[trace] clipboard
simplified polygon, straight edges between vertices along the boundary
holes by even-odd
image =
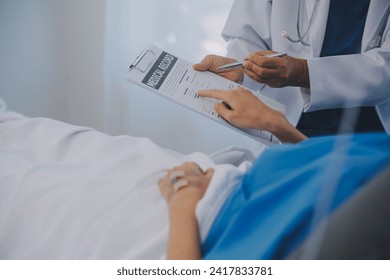
[[[226,121],[214,110],[214,106],[218,101],[213,99],[201,97],[196,92],[203,89],[208,90],[216,89],[229,90],[242,86],[211,72],[201,72],[193,70],[192,66],[193,64],[181,58],[175,56],[153,45],[148,45],[129,66],[127,80],[160,96],[168,99],[195,112],[204,116],[260,142],[267,145],[281,143],[277,138],[267,131],[254,129],[243,129],[232,125]],[[267,105],[274,109],[285,113],[286,109],[285,105],[278,102],[257,92],[251,91]]]
[[[147,70],[155,60],[156,56],[155,52],[154,51],[149,49],[145,49],[136,59],[129,67],[129,70],[133,69],[137,69],[143,73],[147,71]]]

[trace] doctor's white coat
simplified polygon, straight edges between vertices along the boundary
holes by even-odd
[[[241,60],[251,52],[261,50],[273,50],[287,53],[291,56],[307,59],[309,70],[311,90],[290,87],[279,89],[266,87],[245,77],[244,85],[255,90],[262,89],[262,93],[280,101],[288,106],[287,117],[294,125],[298,122],[301,111],[314,111],[322,109],[363,106],[375,106],[387,133],[390,133],[390,39],[388,15],[390,7],[390,0],[371,0],[361,45],[361,54],[319,58],[321,51],[326,29],[330,0],[319,0],[316,6],[316,0],[302,0],[299,8],[299,0],[235,0],[222,34],[229,43],[227,56]],[[309,48],[300,43],[294,43],[281,36],[282,31],[287,31],[293,39],[298,38],[297,31],[298,8],[301,9],[300,31],[302,35],[308,29],[308,33],[304,40],[310,44]],[[382,25],[384,30],[380,45],[373,48],[372,43],[378,36]],[[312,15],[313,19],[309,27],[309,22]]]

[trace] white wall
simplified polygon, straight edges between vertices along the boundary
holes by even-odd
[[[107,47],[106,104],[109,104],[107,114],[107,129],[110,133],[117,134],[125,131],[131,135],[142,136],[147,136],[163,146],[183,152],[202,151],[209,153],[228,146],[242,146],[259,150],[259,145],[238,133],[226,128],[143,89],[133,85],[124,80],[125,73],[132,62],[148,43],[152,43],[189,61],[198,62],[207,54],[212,53],[223,55],[225,51],[226,45],[220,35],[233,0],[167,0],[163,1],[153,0],[112,0],[108,2],[107,27]]]
[[[8,104],[10,108],[31,116],[45,116],[76,124],[93,127],[111,134],[128,134],[136,136],[148,137],[163,146],[183,152],[202,151],[209,153],[228,146],[259,147],[256,143],[231,130],[193,113],[131,84],[123,79],[127,68],[141,50],[149,43],[153,43],[190,61],[196,62],[209,53],[225,54],[225,43],[219,35],[233,0],[38,0],[0,0],[0,95]]]
[[[106,0],[0,0],[0,95],[7,103],[9,108],[23,113],[29,116],[45,116],[77,124],[92,126],[102,130],[104,118],[103,108],[104,88],[104,40]]]
[[[0,94],[11,108],[32,116],[45,115],[64,119],[68,116],[66,96],[63,92],[65,81],[63,77],[65,71],[63,65],[65,60],[63,56],[64,48],[63,28],[61,19],[62,15],[62,3],[48,1],[24,1],[0,0]]]
[[[68,121],[74,123],[94,127],[100,130],[104,130],[104,82],[105,64],[104,60],[106,11],[106,4],[107,0],[55,0],[63,3],[64,7],[64,21],[65,31],[64,35],[65,39],[65,63],[66,67],[65,82],[65,90],[68,97]]]

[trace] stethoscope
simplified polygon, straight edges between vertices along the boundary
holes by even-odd
[[[298,39],[294,39],[289,35],[287,31],[282,31],[281,36],[288,39],[290,42],[295,43],[299,43],[299,42],[303,45],[309,47],[311,43],[307,43],[304,39],[307,35],[311,27],[318,4],[319,0],[316,0],[312,13],[310,17],[308,25],[306,29],[302,35],[301,32],[300,28],[301,14],[301,0],[299,0],[298,8],[297,25],[296,23]]]
[[[297,22],[297,34],[299,38],[295,39],[290,36],[287,31],[282,31],[281,36],[287,39],[293,43],[300,43],[305,46],[310,47],[310,43],[306,42],[304,39],[307,35],[311,27],[314,17],[314,15],[317,9],[319,0],[316,0],[314,8],[312,13],[310,17],[308,25],[303,34],[302,34],[300,29],[301,11],[301,0],[299,0],[299,4]],[[376,34],[368,45],[366,51],[375,48],[381,47],[382,39],[388,19],[390,12],[390,5],[380,23],[379,28]]]

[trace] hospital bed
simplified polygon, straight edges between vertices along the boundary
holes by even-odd
[[[210,223],[229,192],[229,187],[219,191],[218,188],[235,184],[250,166],[249,160],[254,158],[244,151],[232,150],[221,151],[212,156],[199,153],[184,155],[160,147],[148,139],[128,136],[111,137],[90,128],[75,126],[46,118],[27,118],[15,113],[3,110],[0,115],[0,259],[159,259],[164,257],[168,235],[168,211],[156,183],[165,173],[167,169],[189,161],[197,162],[202,168],[215,167],[216,171],[209,193],[198,208],[198,212],[202,232],[205,237]],[[221,203],[217,204],[210,196],[218,194]],[[221,163],[230,163],[216,166],[216,162]]]
[[[211,155],[196,153],[184,155],[160,147],[148,139],[125,136],[112,137],[89,128],[75,126],[44,118],[27,118],[16,113],[0,110],[0,259],[164,259],[168,235],[168,212],[165,203],[161,198],[156,182],[167,169],[188,161],[195,161],[204,169],[212,167],[216,170],[207,192],[197,208],[201,240],[205,240],[215,218],[232,190],[252,165],[253,156],[244,150],[229,148]],[[389,258],[389,211],[388,207],[389,187],[389,169],[354,197],[333,215],[288,258],[323,258],[327,259],[352,258]],[[366,244],[365,249],[355,244]]]

